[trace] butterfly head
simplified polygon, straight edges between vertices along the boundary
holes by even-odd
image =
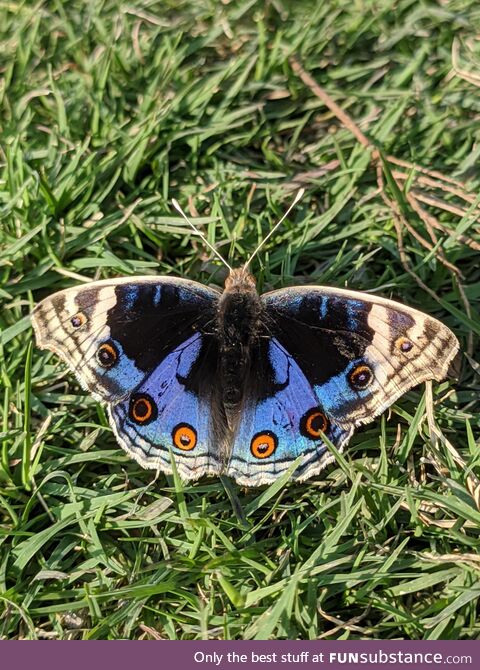
[[[256,282],[254,277],[244,268],[239,268],[231,270],[225,281],[225,290],[228,291],[234,290],[239,291],[256,291]]]

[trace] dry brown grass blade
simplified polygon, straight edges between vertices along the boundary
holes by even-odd
[[[408,225],[396,202],[392,200],[387,196],[383,186],[383,174],[382,167],[377,164],[377,179],[381,196],[385,203],[390,209],[392,213],[392,219],[395,229],[397,237],[397,243],[400,261],[405,272],[410,275],[421,289],[426,292],[438,303],[440,299],[439,296],[429,287],[425,284],[411,268],[403,243],[403,233],[402,226],[408,228]]]
[[[338,618],[330,615],[322,609],[320,605],[317,605],[317,610],[322,618],[331,623],[336,624],[334,628],[320,635],[318,639],[326,638],[336,634],[341,631],[346,630],[362,634],[366,634],[366,629],[357,625],[361,621],[368,616],[370,610],[370,606],[361,614],[345,622]]]
[[[478,74],[464,69],[459,66],[459,57],[460,43],[458,39],[454,38],[452,45],[452,68],[455,75],[479,88],[480,86],[480,75]]]
[[[374,148],[371,142],[364,134],[353,120],[331,97],[313,78],[310,74],[306,72],[301,64],[295,57],[290,57],[290,63],[293,70],[315,95],[321,99],[324,103],[342,123],[356,138],[362,145],[368,148]]]
[[[337,169],[340,165],[340,161],[336,159],[326,163],[319,168],[305,172],[297,173],[290,181],[283,185],[285,189],[291,191],[296,190],[300,187],[305,186],[322,177],[332,171]]]
[[[458,197],[473,205],[477,202],[477,196],[468,192],[456,185],[452,185],[449,183],[443,183],[443,180],[434,179],[422,173],[414,174],[415,182],[423,186],[439,189],[443,191]],[[396,180],[401,180],[405,181],[411,177],[407,172],[403,172],[399,170],[393,169],[392,174]],[[394,163],[393,157],[389,156],[388,158],[390,162]],[[455,180],[452,180],[456,183],[461,184]]]
[[[414,170],[437,181],[445,182],[456,186],[463,191],[465,191],[465,187],[463,183],[456,179],[437,171],[426,168],[417,164],[412,163],[403,159],[399,159],[394,156],[388,155],[387,158],[389,163],[406,168],[410,170]]]
[[[418,203],[420,202],[446,211],[462,218],[468,213],[465,209],[424,192],[417,187],[426,186],[454,195],[471,204],[475,204],[477,198],[467,192],[461,182],[440,172],[428,169],[390,155],[385,158],[391,164],[414,171],[414,184],[417,188],[410,190],[406,195],[406,200],[425,226],[432,243],[423,237],[407,220],[396,203],[386,193],[383,170],[379,152],[375,146],[362,131],[350,115],[335,102],[332,98],[303,67],[297,58],[291,57],[289,61],[294,72],[303,82],[327,107],[352,134],[361,145],[371,150],[373,163],[376,169],[379,191],[385,203],[391,210],[397,235],[397,240],[401,261],[404,268],[424,290],[438,298],[415,274],[411,269],[403,246],[402,226],[426,249],[435,254],[436,258],[456,276],[462,276],[458,268],[446,259],[439,245],[439,241],[434,231],[438,230],[447,235],[452,236],[453,232],[441,224],[439,220]],[[391,173],[397,184],[399,190],[403,190],[404,182],[409,178],[406,173],[393,169]],[[474,249],[480,249],[480,245],[466,235],[458,235],[456,239]]]

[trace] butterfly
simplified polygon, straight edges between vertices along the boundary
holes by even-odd
[[[317,286],[290,287],[259,295],[247,267],[253,255],[244,267],[230,270],[223,292],[190,280],[164,276],[150,276],[104,280],[60,291],[38,303],[31,316],[38,346],[53,351],[69,366],[85,389],[107,405],[110,424],[121,447],[143,467],[172,473],[172,457],[182,480],[193,480],[205,475],[226,475],[249,487],[271,483],[299,459],[291,479],[304,480],[317,474],[333,460],[328,441],[342,451],[358,426],[372,421],[409,389],[427,380],[444,380],[460,348],[456,336],[438,320],[398,302],[355,291]]]

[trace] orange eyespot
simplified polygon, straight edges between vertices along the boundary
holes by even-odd
[[[253,456],[260,459],[268,458],[273,454],[276,449],[278,444],[278,440],[275,434],[270,431],[263,431],[265,432],[257,433],[252,439],[250,447]]]
[[[348,380],[350,384],[353,388],[358,390],[362,390],[368,387],[371,383],[373,379],[373,373],[369,366],[364,364],[360,364],[351,371],[348,376]]]
[[[194,449],[197,443],[197,434],[194,428],[188,424],[183,423],[177,425],[172,432],[172,438],[174,446],[182,450],[187,451]]]
[[[403,353],[407,353],[412,350],[413,346],[413,343],[407,338],[402,336],[402,337],[397,338],[395,342],[394,347],[399,350]]]
[[[313,408],[306,413],[302,418],[300,422],[300,428],[301,434],[308,438],[315,439],[321,438],[321,434],[328,431],[330,423],[324,412],[319,408]]]
[[[97,360],[102,367],[106,368],[110,368],[117,362],[118,356],[118,352],[115,346],[111,342],[107,342],[102,344],[97,351],[96,356]]]
[[[131,397],[129,411],[130,418],[136,423],[142,425],[149,423],[157,418],[157,408],[152,398],[146,394],[139,394]]]
[[[81,312],[80,312],[76,314],[70,319],[71,324],[75,329],[79,328],[86,323],[87,319],[85,315]]]

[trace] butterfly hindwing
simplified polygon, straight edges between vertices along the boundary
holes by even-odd
[[[204,336],[197,333],[167,355],[164,359],[145,379],[126,400],[110,405],[109,412],[116,437],[123,448],[145,468],[158,469],[168,473],[172,473],[171,456],[175,459],[178,471],[183,479],[195,479],[205,474],[217,474],[221,471],[218,453],[211,441],[210,408],[210,394],[207,389],[199,394],[195,382],[195,376],[209,377],[209,352],[202,352]],[[192,376],[195,365],[199,365],[196,374]]]
[[[300,456],[300,463],[291,478],[301,480],[316,474],[333,459],[325,443],[324,436],[340,450],[347,444],[356,426],[371,421],[411,387],[429,379],[443,380],[458,350],[458,343],[452,332],[437,320],[398,303],[356,292],[318,287],[279,290],[260,297],[265,308],[264,316],[270,339],[252,370],[247,398],[234,441],[228,472],[242,483],[253,485],[272,482]]]
[[[264,389],[263,398],[253,397],[246,401],[234,442],[227,473],[245,486],[255,486],[270,483],[286,471],[296,459],[300,458],[299,464],[292,476],[293,479],[302,480],[319,473],[333,458],[323,439],[323,434],[340,449],[345,444],[353,431],[353,427],[342,427],[327,417],[313,388],[293,358],[276,339],[271,338],[266,349],[267,360],[260,367],[264,383],[260,387]],[[265,394],[270,386],[271,395]]]

